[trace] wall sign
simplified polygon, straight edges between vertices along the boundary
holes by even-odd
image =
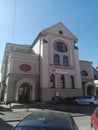
[[[75,70],[68,70],[62,69],[50,68],[50,72],[55,73],[59,73],[62,74],[60,73],[65,74],[75,74]]]
[[[26,72],[26,71],[30,71],[31,70],[31,66],[27,64],[21,64],[19,67],[19,69]]]

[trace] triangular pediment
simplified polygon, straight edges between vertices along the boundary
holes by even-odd
[[[73,33],[69,31],[62,23],[57,23],[59,24],[55,24],[55,25],[41,31],[43,32],[53,34],[59,36],[66,37],[66,38],[74,40],[76,43],[78,39],[73,35],[75,34],[71,34]]]

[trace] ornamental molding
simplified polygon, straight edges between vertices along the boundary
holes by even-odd
[[[31,70],[31,66],[27,64],[21,64],[20,66],[19,64],[19,69],[25,72],[30,71]]]

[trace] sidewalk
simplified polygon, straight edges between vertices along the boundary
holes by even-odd
[[[43,109],[39,108],[41,106],[38,106],[38,108],[34,106],[35,107],[30,107],[29,105],[27,109],[25,105],[23,107],[23,104],[16,104],[6,105],[2,104],[1,106],[0,104],[0,128],[3,128],[3,126],[5,127],[5,125],[8,130],[9,130],[13,129],[11,128],[17,124],[17,123],[28,115],[32,113],[32,112],[38,110],[36,111],[40,110],[39,111]],[[91,112],[92,112],[94,108],[92,108],[85,106],[74,106],[58,105],[50,105],[52,106],[48,106],[50,107],[45,109],[48,109],[60,111],[66,112],[72,115],[73,115],[74,118],[80,129],[80,130],[84,129],[82,130],[88,130],[88,129],[90,130],[90,116],[89,116]],[[7,128],[10,127],[9,129]],[[3,129],[5,130],[7,129]],[[44,109],[44,106],[43,107]]]
[[[11,104],[7,105],[3,104],[1,105],[0,106],[0,123],[7,122],[17,122],[21,120],[28,115],[32,113],[32,112],[38,110],[34,108],[29,108],[29,111],[28,108],[23,108],[23,104],[13,104],[9,105]]]
[[[3,104],[0,104],[0,113],[1,113],[0,115],[5,112],[5,113],[9,112],[10,113],[20,113],[24,112],[23,113],[25,112],[30,113],[35,110],[39,110],[48,109],[53,110],[66,112],[74,116],[79,116],[77,115],[81,116],[86,115],[90,115],[93,111],[95,109],[94,107],[90,108],[89,106],[73,106],[69,105],[71,106],[66,105],[62,105],[58,104],[60,105],[56,104],[58,105],[54,104],[56,105],[52,104],[53,105],[47,104],[49,105],[39,103],[35,104],[28,104],[30,105],[16,103],[12,103],[7,105]]]

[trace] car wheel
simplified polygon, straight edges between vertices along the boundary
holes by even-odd
[[[95,104],[92,102],[90,102],[90,106],[93,106]]]
[[[78,103],[76,102],[73,103],[76,105],[78,105]]]
[[[95,130],[96,129],[92,126],[91,125],[91,130]]]

